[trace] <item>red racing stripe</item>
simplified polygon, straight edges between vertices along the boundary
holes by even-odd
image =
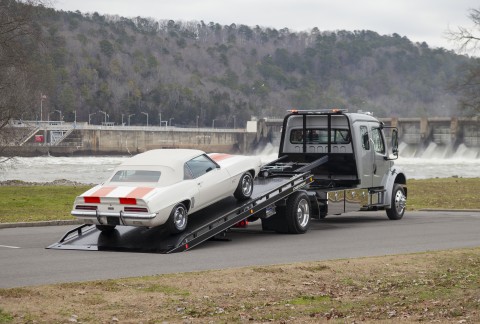
[[[105,197],[111,192],[117,188],[118,187],[102,187],[90,195],[90,196],[95,197]]]
[[[126,196],[126,198],[142,198],[154,189],[155,188],[145,187],[137,187]]]
[[[222,160],[227,159],[233,157],[233,155],[220,153],[212,153],[214,154],[209,154],[208,156],[215,161],[218,162]]]

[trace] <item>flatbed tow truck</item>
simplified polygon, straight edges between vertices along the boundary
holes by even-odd
[[[309,111],[293,110],[284,117],[278,159],[264,165],[254,183],[254,192],[248,201],[239,203],[233,196],[190,215],[188,227],[184,232],[172,235],[164,228],[144,228],[123,226],[110,233],[104,233],[96,229],[94,225],[81,225],[67,232],[58,242],[46,247],[50,249],[145,252],[154,253],[172,253],[188,250],[207,240],[220,238],[233,227],[245,227],[249,221],[261,220],[263,230],[281,233],[300,234],[307,232],[313,218],[319,220],[329,215],[336,215],[352,211],[386,210],[389,219],[397,220],[402,218],[405,210],[407,193],[406,176],[392,161],[398,157],[398,145],[397,130],[393,127],[387,127],[370,115],[362,113],[348,113],[343,109]],[[390,130],[391,145],[390,150],[386,144],[385,130]]]

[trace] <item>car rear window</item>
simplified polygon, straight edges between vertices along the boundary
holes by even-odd
[[[161,171],[141,170],[118,170],[109,182],[158,182],[161,175]]]

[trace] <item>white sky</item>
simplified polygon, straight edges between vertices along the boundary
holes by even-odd
[[[150,17],[160,20],[169,19],[187,21],[199,21],[219,23],[223,25],[232,23],[253,26],[271,27],[279,29],[286,27],[293,31],[307,31],[316,26],[322,31],[345,30],[371,30],[381,34],[390,35],[394,32],[415,42],[426,42],[431,47],[442,47],[455,51],[459,46],[447,40],[444,33],[449,29],[455,29],[459,26],[469,27],[473,24],[468,17],[468,10],[473,8],[480,9],[480,1],[476,0],[134,0],[51,0],[55,9],[68,11],[95,12],[130,17]]]

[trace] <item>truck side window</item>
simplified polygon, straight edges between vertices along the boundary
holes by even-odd
[[[379,128],[373,128],[372,131],[372,138],[374,145],[374,149],[377,153],[384,154],[385,154],[385,146],[383,141],[383,137]]]
[[[369,137],[367,127],[365,126],[360,126],[361,137],[362,141],[362,145],[363,149],[368,150],[370,149],[369,141]]]

